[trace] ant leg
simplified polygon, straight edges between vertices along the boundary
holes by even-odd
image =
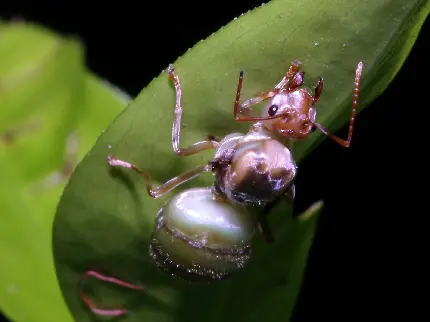
[[[287,189],[287,190],[284,195],[286,198],[287,199],[291,202],[293,202],[295,198],[295,186],[293,182]]]
[[[102,309],[96,308],[92,302],[87,298],[82,289],[84,283],[88,277],[93,277],[100,280],[118,285],[127,288],[137,290],[143,290],[144,288],[143,286],[139,286],[125,282],[115,278],[106,276],[101,274],[94,271],[88,271],[81,277],[81,285],[80,296],[82,300],[86,303],[92,312],[98,315],[109,316],[119,316],[127,313],[127,310],[123,309]]]
[[[281,116],[271,117],[267,117],[241,116],[239,115],[250,109],[250,107],[259,103],[276,95],[286,86],[293,75],[296,74],[300,66],[300,62],[294,61],[290,66],[288,72],[282,79],[275,87],[274,89],[266,92],[264,92],[255,97],[251,98],[247,100],[241,104],[239,104],[240,97],[243,80],[243,71],[240,72],[236,95],[236,98],[234,106],[234,117],[237,122],[253,121],[266,120],[276,118]]]
[[[272,97],[279,93],[287,84],[291,77],[296,73],[300,66],[300,62],[294,61],[290,66],[288,71],[286,75],[282,79],[275,87],[273,90],[261,93],[257,97],[251,98],[247,100],[241,104],[239,104],[240,94],[243,80],[243,71],[241,71],[237,91],[235,105],[235,118],[238,113],[240,113],[239,109],[239,105],[241,109],[247,109],[251,106],[259,103],[264,100]]]
[[[211,165],[207,164],[188,171],[184,173],[169,180],[163,184],[158,187],[154,188],[150,182],[150,175],[146,170],[141,170],[134,165],[128,162],[120,160],[112,156],[108,156],[108,161],[111,166],[116,167],[122,167],[126,168],[131,169],[142,175],[144,177],[145,185],[148,195],[153,198],[157,198],[162,196],[178,186],[194,178],[203,173],[211,170]]]
[[[358,105],[359,89],[360,81],[362,73],[363,63],[359,62],[356,69],[355,80],[355,84],[353,97],[352,112],[351,112],[348,136],[347,140],[344,140],[336,136],[319,124],[313,121],[313,125],[319,130],[330,138],[337,142],[339,144],[344,147],[349,147],[351,142],[355,120],[356,114],[356,110]]]
[[[257,224],[258,228],[264,239],[267,243],[273,243],[274,241],[273,233],[269,223],[267,219],[269,213],[273,206],[272,202],[264,207],[262,213],[258,216],[257,220]]]
[[[312,98],[312,105],[315,105],[318,101],[323,90],[324,84],[324,83],[322,78],[320,78],[315,88],[314,92],[314,96]]]
[[[273,201],[269,203],[264,206],[262,212],[258,215],[257,220],[257,225],[260,232],[267,243],[271,243],[274,242],[273,232],[267,219],[270,213],[275,206],[281,201],[281,197],[278,197]]]
[[[204,150],[210,149],[214,148],[214,149],[218,148],[219,144],[217,140],[211,135],[210,135],[204,140],[196,143],[186,148],[180,148],[179,144],[180,140],[181,121],[182,115],[181,98],[182,92],[179,78],[175,73],[173,65],[170,65],[168,69],[169,77],[174,83],[176,95],[176,103],[174,113],[174,118],[172,130],[172,144],[174,152],[179,156],[187,156],[199,153]]]
[[[271,243],[275,241],[274,240],[273,234],[267,219],[268,216],[274,207],[284,198],[291,202],[295,199],[295,186],[293,182],[287,189],[287,190],[283,196],[277,198],[273,201],[264,206],[262,213],[258,215],[257,222],[258,228],[267,243]]]
[[[299,70],[301,63],[297,60],[296,60],[292,62],[287,73],[282,79],[275,87],[274,89],[280,89],[284,88],[289,81],[292,76]]]

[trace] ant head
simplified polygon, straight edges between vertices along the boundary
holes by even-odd
[[[313,132],[316,113],[315,109],[312,107],[313,97],[304,89],[298,88],[292,91],[283,90],[278,94],[271,98],[264,108],[262,116],[270,118],[266,120],[262,121],[266,128],[285,137],[296,139],[305,139]]]

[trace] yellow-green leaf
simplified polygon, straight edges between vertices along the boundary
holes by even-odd
[[[0,267],[0,310],[14,321],[19,322],[29,321],[38,322],[50,320],[66,322],[73,320],[64,302],[57,280],[53,259],[51,239],[52,225],[55,209],[67,178],[57,184],[41,185],[50,175],[64,166],[64,156],[67,136],[73,131],[78,137],[77,162],[89,150],[100,133],[123,108],[128,101],[119,95],[116,90],[87,71],[83,62],[82,47],[78,40],[62,37],[37,25],[18,23],[0,23],[0,142],[0,255],[2,259]]]

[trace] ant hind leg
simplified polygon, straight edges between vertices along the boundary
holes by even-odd
[[[120,316],[126,314],[128,311],[125,309],[101,309],[96,307],[89,299],[84,293],[83,288],[85,281],[90,277],[92,277],[103,281],[121,286],[127,288],[137,290],[144,290],[145,287],[136,285],[120,280],[116,278],[103,275],[95,271],[89,270],[81,277],[81,288],[79,293],[81,298],[87,305],[92,312],[98,315],[105,316]]]

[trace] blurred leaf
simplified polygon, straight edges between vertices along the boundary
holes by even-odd
[[[128,101],[124,95],[120,95],[117,89],[86,71],[83,61],[83,48],[76,39],[63,38],[39,26],[21,23],[4,24],[0,25],[0,106],[2,113],[0,120],[0,256],[2,260],[0,267],[0,309],[16,322],[25,321],[72,321],[59,288],[53,262],[51,243],[52,223],[58,201],[66,181],[46,186],[40,186],[41,181],[64,166],[64,159],[66,139],[70,132],[75,132],[80,142],[76,159],[80,160],[93,144],[100,133],[123,108]]]
[[[2,113],[0,124],[0,133],[9,132],[17,138],[14,143],[7,146],[7,152],[5,156],[14,169],[27,181],[42,177],[54,168],[61,166],[63,159],[62,151],[65,147],[65,138],[72,129],[83,106],[84,81],[84,67],[82,63],[82,47],[76,40],[59,38],[39,27],[28,28],[26,24],[14,24],[2,33],[0,40],[0,94]]]
[[[177,281],[157,270],[148,255],[148,245],[156,214],[168,197],[153,200],[146,195],[141,177],[129,171],[111,171],[106,160],[107,155],[113,154],[149,170],[155,183],[161,183],[186,170],[210,160],[213,155],[210,151],[186,158],[175,157],[171,147],[171,132],[174,97],[173,88],[165,72],[147,86],[134,101],[110,126],[76,170],[64,192],[57,211],[54,228],[54,247],[57,270],[65,298],[76,319],[80,322],[98,320],[79,299],[77,287],[80,276],[89,268],[146,286],[146,292],[132,292],[94,281],[91,295],[105,306],[125,306],[132,311],[120,321],[289,321],[298,294],[315,221],[302,223],[291,219],[291,209],[283,205],[278,206],[270,218],[276,238],[274,246],[265,244],[256,236],[254,254],[250,264],[231,279],[209,285],[190,285]],[[181,79],[183,92],[184,122],[182,147],[204,138],[208,133],[221,136],[233,131],[246,131],[249,124],[234,124],[232,112],[239,70],[245,70],[243,98],[273,87],[285,73],[292,59],[300,59],[306,74],[305,84],[312,86],[321,75],[325,79],[325,88],[318,105],[318,121],[333,131],[346,123],[350,114],[355,67],[361,59],[365,62],[360,100],[360,111],[384,90],[404,62],[429,11],[429,2],[424,0],[312,1],[275,0],[236,20],[194,47],[174,64]],[[309,140],[294,145],[294,157],[300,161],[323,136],[316,132]],[[192,186],[210,185],[213,179],[210,175],[204,175],[178,188],[176,192]]]

